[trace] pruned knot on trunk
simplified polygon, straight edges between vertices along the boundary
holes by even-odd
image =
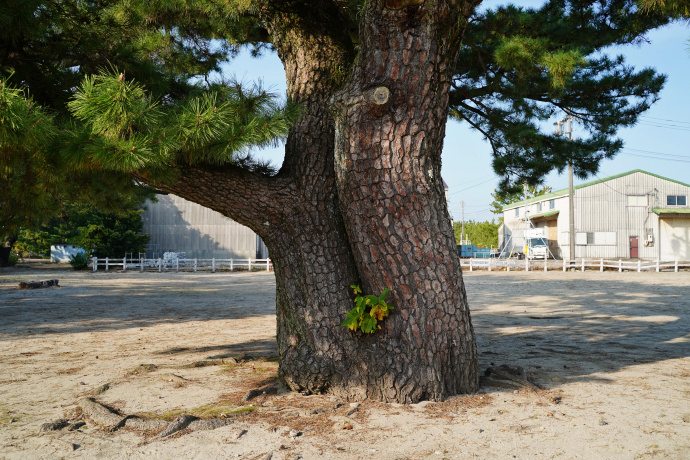
[[[390,97],[390,91],[387,87],[383,86],[379,86],[374,89],[371,93],[370,99],[377,105],[381,105],[385,104],[389,101]]]

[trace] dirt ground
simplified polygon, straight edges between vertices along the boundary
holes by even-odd
[[[304,396],[284,391],[241,401],[249,390],[276,383],[275,280],[271,273],[99,273],[20,267],[0,270],[0,459],[64,458],[113,459],[131,458],[354,459],[502,459],[603,459],[690,458],[690,272],[673,273],[561,272],[474,272],[465,274],[482,369],[503,364],[524,367],[529,378],[546,389],[538,390],[487,380],[478,394],[407,406],[366,402],[352,403],[325,396]],[[167,423],[183,413],[230,423],[215,429],[185,429],[167,437],[156,437],[157,430],[105,427],[82,412],[85,396],[125,414]],[[19,281],[59,278],[60,288],[17,290]],[[40,431],[42,424],[60,419],[87,422],[52,431]]]

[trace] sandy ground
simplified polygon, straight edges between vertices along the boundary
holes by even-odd
[[[690,273],[654,273],[472,272],[465,277],[477,335],[481,369],[505,363],[522,366],[546,391],[484,385],[479,394],[408,406],[363,402],[358,406],[326,396],[304,396],[287,392],[260,396],[247,403],[240,401],[247,391],[276,381],[274,276],[266,273],[97,273],[17,268],[0,270],[0,458],[114,458],[379,459],[495,459],[506,458],[621,459],[654,458],[690,459]],[[213,430],[183,431],[164,439],[128,428],[110,431],[89,421],[80,429],[39,432],[42,424],[62,417],[75,418],[81,398],[88,396],[125,413],[170,420],[182,413],[225,418],[235,415],[237,406],[250,413],[232,418],[233,424]],[[58,277],[61,288],[16,290],[18,282]]]

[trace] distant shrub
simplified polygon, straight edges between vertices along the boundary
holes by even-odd
[[[9,266],[14,266],[18,263],[19,257],[15,254],[11,254],[10,253],[8,262]]]
[[[73,268],[75,270],[84,270],[88,269],[89,259],[88,254],[84,252],[80,252],[75,255],[71,255],[69,263]]]

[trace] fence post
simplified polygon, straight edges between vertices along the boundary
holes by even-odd
[[[678,261],[676,258],[675,263],[675,267],[674,271],[677,272],[678,272]]]
[[[194,261],[194,269],[193,267],[194,272],[197,272],[197,258],[195,258]]]
[[[212,273],[215,273],[216,269],[215,271],[215,258],[212,258]]]
[[[529,258],[526,253],[525,258],[525,270],[526,272],[529,271]]]
[[[544,271],[547,272],[548,270],[548,256],[546,253],[544,256]]]
[[[656,272],[658,273],[660,270],[660,261],[657,257],[656,264]]]
[[[506,264],[506,271],[509,272],[510,270],[510,258],[508,258],[505,260]]]
[[[230,271],[234,271],[234,259],[230,259]]]
[[[176,272],[179,272],[179,257],[176,257]]]
[[[469,263],[470,268],[470,272],[474,271],[473,270],[472,258],[470,258]]]
[[[641,260],[638,260],[638,273],[641,272]]]
[[[491,259],[489,259],[488,264],[488,271],[491,272],[492,270],[492,266]]]
[[[622,261],[623,260],[619,259],[619,270],[617,271],[622,272]]]
[[[96,272],[97,270],[98,263],[98,259],[97,257],[93,257],[92,259],[93,271]]]
[[[127,271],[126,270],[126,254],[125,257],[123,259],[123,272]]]
[[[110,258],[106,257],[105,266],[105,271],[107,272],[109,269],[109,259]]]
[[[267,272],[270,271],[270,258],[267,258],[266,261],[266,270]]]
[[[162,272],[162,260],[160,257],[158,260],[158,268],[159,273]]]
[[[603,258],[601,258],[600,261],[600,272],[603,272],[604,270],[604,265]]]
[[[252,259],[250,257],[248,260],[248,271],[250,272],[252,271],[251,262]]]

